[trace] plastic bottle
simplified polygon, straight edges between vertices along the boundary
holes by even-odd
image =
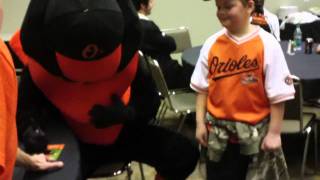
[[[302,32],[300,26],[300,24],[297,24],[296,28],[294,32],[294,37],[295,51],[299,51],[302,50]]]

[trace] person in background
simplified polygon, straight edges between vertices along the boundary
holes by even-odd
[[[252,15],[252,23],[258,25],[259,25],[265,29],[267,31],[274,35],[275,38],[279,41],[280,41],[280,33],[279,20],[277,16],[269,11],[265,8],[264,7],[264,0],[255,0],[255,10]]]
[[[133,3],[138,13],[142,27],[143,34],[141,46],[141,51],[146,55],[150,56],[158,61],[160,66],[162,70],[169,89],[180,88],[187,88],[189,84],[190,79],[192,72],[188,70],[183,66],[179,65],[178,61],[172,59],[170,55],[176,48],[176,44],[173,38],[161,32],[160,28],[151,20],[146,16],[149,16],[155,4],[155,0],[132,0]]]
[[[198,93],[196,103],[196,137],[200,144],[207,147],[207,155],[210,161],[207,166],[208,179],[222,179],[245,180],[248,170],[248,166],[253,156],[259,153],[281,151],[281,139],[280,135],[284,111],[284,101],[294,98],[294,86],[282,50],[278,42],[272,35],[261,28],[250,23],[250,18],[255,6],[254,0],[216,0],[217,16],[224,28],[207,39],[202,47],[191,81],[190,87]]]
[[[279,20],[277,16],[269,11],[265,8],[264,9],[264,14],[269,25],[271,31],[271,35],[272,33],[278,41],[282,40],[280,38],[280,33]]]

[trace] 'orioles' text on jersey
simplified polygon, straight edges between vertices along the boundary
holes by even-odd
[[[255,124],[270,114],[270,105],[288,100],[294,98],[294,89],[288,68],[283,53],[279,44],[273,36],[256,25],[254,31],[240,38],[231,35],[224,29],[208,38],[201,50],[198,61],[191,79],[191,88],[198,92],[208,93],[207,108],[208,112],[214,117],[218,119],[232,120]]]

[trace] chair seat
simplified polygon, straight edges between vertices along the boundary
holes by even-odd
[[[303,112],[314,113],[316,115],[316,119],[320,119],[320,107],[310,106],[303,106]]]
[[[301,126],[300,128],[300,121],[298,121],[295,119],[289,120],[291,119],[285,119],[287,120],[283,121],[282,128],[282,132],[285,133],[296,133],[302,131],[307,128],[310,124],[313,118],[313,115],[311,114],[303,114],[302,128]]]
[[[170,95],[171,100],[173,109],[175,111],[188,111],[193,112],[195,111],[196,95],[194,92],[191,92],[187,93],[177,93],[173,95]]]

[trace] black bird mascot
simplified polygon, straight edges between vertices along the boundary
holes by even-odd
[[[149,99],[144,99],[142,89],[147,93],[154,93],[154,97],[157,96],[150,79],[145,82],[141,82],[140,73],[140,65],[138,51],[141,35],[139,20],[130,0],[31,0],[21,28],[13,37],[10,42],[10,46],[15,55],[24,63],[24,69],[19,86],[19,91],[17,123],[20,140],[24,145],[27,152],[32,153],[45,152],[48,142],[47,132],[49,121],[54,118],[66,122],[79,142],[84,179],[98,166],[115,158],[126,161],[136,160],[155,166],[157,170],[163,177],[176,180],[185,178],[192,172],[198,157],[198,150],[188,139],[176,133],[163,128],[150,125],[146,123],[152,116],[146,116]]]

